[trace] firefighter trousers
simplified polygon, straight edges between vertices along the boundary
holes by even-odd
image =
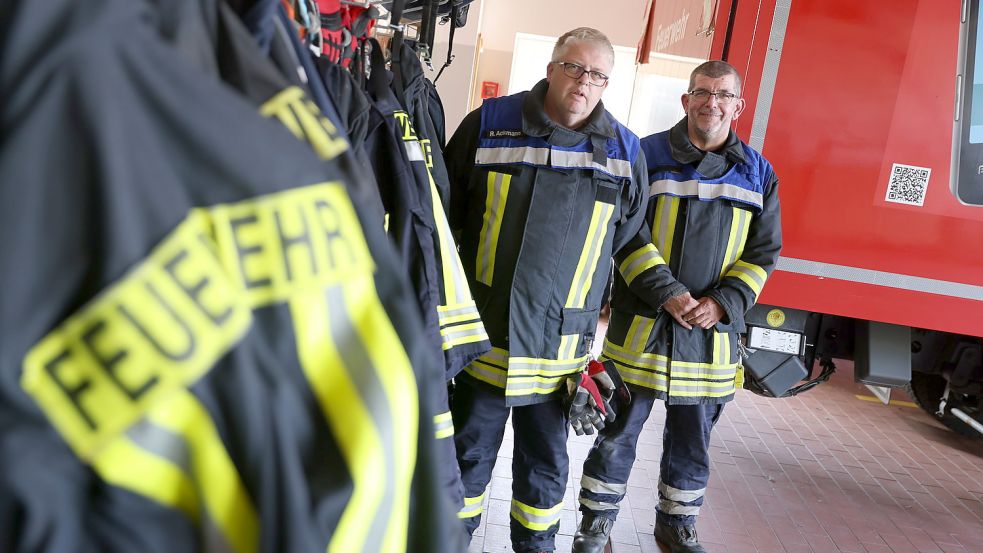
[[[554,538],[558,528],[568,475],[567,436],[567,418],[560,400],[511,408],[506,405],[504,393],[477,382],[463,374],[458,377],[452,404],[457,455],[465,491],[464,508],[459,513],[470,535],[478,527],[485,497],[499,449],[502,443],[506,424],[511,410],[514,441],[512,472],[512,498],[510,508],[510,524],[512,545],[515,552],[554,551]]]
[[[709,442],[712,429],[722,413],[723,404],[690,405],[667,405],[658,488],[657,520],[675,526],[694,524],[702,504],[709,475]],[[623,413],[619,412],[616,420],[600,432],[585,461],[579,499],[581,512],[614,520],[617,516],[620,502],[627,492],[627,483],[636,455],[638,438],[657,398],[651,389],[631,386],[632,400],[630,405]]]
[[[464,492],[459,467],[456,456],[456,449],[454,441],[454,428],[449,403],[449,386],[438,386],[436,401],[436,413],[434,420],[435,434],[439,459],[439,473],[443,487],[446,491],[447,496],[456,509],[460,510],[463,506]]]

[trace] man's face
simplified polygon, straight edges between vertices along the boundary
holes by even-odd
[[[736,120],[744,109],[745,103],[742,98],[735,98],[728,103],[721,102],[714,95],[702,100],[688,94],[682,94],[682,104],[688,118],[688,129],[690,134],[699,137],[705,142],[713,142],[725,139],[729,131],[732,121]],[[727,75],[717,78],[713,78],[699,74],[695,76],[693,90],[705,90],[713,93],[722,92],[739,93],[734,75]]]
[[[545,100],[547,114],[557,122],[566,126],[572,122],[578,125],[584,122],[597,105],[607,85],[606,80],[602,86],[592,85],[587,71],[577,79],[567,76],[562,65],[552,62],[547,66],[547,79],[549,85]],[[601,45],[591,41],[575,40],[566,44],[565,53],[556,61],[576,64],[590,71],[596,71],[610,76],[614,61]]]

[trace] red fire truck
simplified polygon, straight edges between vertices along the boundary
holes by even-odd
[[[983,83],[983,74],[976,76],[976,40],[979,0],[657,0],[650,5],[648,32],[640,50],[692,56],[695,42],[705,41],[704,57],[729,61],[745,75],[743,94],[748,107],[737,123],[737,133],[772,161],[780,179],[784,242],[781,259],[749,321],[747,367],[765,383],[763,394],[781,395],[798,381],[831,369],[833,358],[854,360],[856,378],[883,393],[904,385],[919,405],[954,430],[970,434],[983,429],[983,241],[983,207],[975,205],[983,195],[983,158],[973,149],[983,141]],[[679,33],[680,20],[690,28]]]

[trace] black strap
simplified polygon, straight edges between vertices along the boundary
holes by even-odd
[[[443,72],[452,62],[454,58],[453,51],[453,42],[459,14],[460,4],[454,3],[450,15],[450,28],[448,40],[447,58],[445,62],[442,66],[433,80],[434,84],[436,84]]]
[[[403,44],[403,33],[398,27],[399,21],[402,16],[405,0],[394,0],[392,7],[390,24],[395,27],[392,39],[390,45],[391,71],[393,75],[393,90],[400,104],[405,108],[406,106],[404,91],[405,87],[402,71],[401,63]]]
[[[377,101],[387,97],[389,84],[387,77],[387,72],[385,58],[382,47],[374,37],[369,40],[371,50],[369,64],[370,62],[370,76],[367,83],[367,89]]]

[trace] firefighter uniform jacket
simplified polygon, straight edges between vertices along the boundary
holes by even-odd
[[[767,160],[731,133],[720,152],[702,152],[689,141],[685,119],[669,130],[641,140],[648,164],[650,192],[646,219],[652,235],[638,237],[615,257],[619,268],[612,295],[612,313],[602,354],[615,362],[627,383],[652,389],[671,404],[722,403],[731,400],[739,382],[738,335],[745,330],[744,315],[754,303],[778,259],[781,246],[780,210],[776,175]],[[714,328],[686,330],[660,308],[666,300],[688,290],[694,298],[709,296],[716,300],[727,314]]]
[[[301,92],[289,86],[269,118],[261,117],[254,102],[205,71],[156,27],[176,6],[128,0],[17,2],[0,23],[0,89],[5,100],[0,106],[0,279],[4,291],[0,314],[0,548],[4,552],[118,551],[345,552],[461,551],[458,526],[436,479],[432,423],[425,399],[442,380],[420,346],[419,318],[380,225],[364,224],[365,205],[347,191],[353,174],[343,162],[347,145],[309,110]],[[297,128],[325,147],[320,158],[286,129],[277,106],[288,107]]]
[[[460,251],[465,270],[493,348],[464,370],[471,377],[504,390],[508,405],[524,405],[543,402],[561,390],[567,376],[581,370],[586,362],[610,268],[610,256],[630,241],[643,223],[645,161],[636,136],[618,122],[599,104],[581,129],[574,131],[558,126],[547,118],[543,106],[547,83],[544,79],[528,92],[485,101],[482,107],[468,115],[448,144],[447,161],[451,178],[451,226],[461,232]]]
[[[425,319],[434,323],[431,334],[439,341],[439,351],[443,351],[445,374],[448,381],[457,375],[467,364],[490,349],[488,337],[471,293],[431,170],[433,158],[423,146],[408,113],[401,108],[390,85],[391,75],[386,71],[381,48],[373,47],[371,57],[372,75],[369,81],[370,94],[380,112],[390,121],[406,153],[397,155],[408,160],[411,180],[394,191],[402,193],[402,198],[388,198],[387,204],[395,218],[394,238],[405,243],[408,233],[415,234],[420,263],[411,270],[418,287]],[[391,193],[395,188],[386,186]]]

